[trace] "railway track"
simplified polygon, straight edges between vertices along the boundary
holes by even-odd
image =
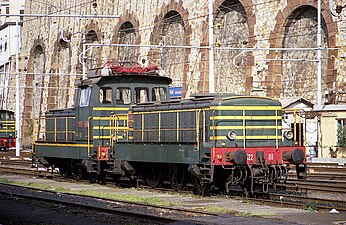
[[[299,208],[312,208],[320,210],[327,210],[331,208],[337,208],[342,211],[346,211],[346,201],[335,199],[346,199],[346,179],[343,179],[343,176],[346,176],[346,171],[344,167],[340,168],[337,168],[329,166],[321,166],[321,168],[316,164],[310,167],[316,168],[311,172],[307,174],[307,179],[302,181],[294,178],[289,178],[284,186],[287,192],[287,193],[270,194],[270,199],[255,198],[251,198],[252,201],[257,202],[264,202],[267,204],[273,204],[289,206]],[[0,172],[4,173],[34,176],[68,182],[76,182],[75,180],[61,177],[56,171],[49,171],[43,168],[31,168],[31,162],[18,160],[0,160]],[[324,179],[319,180],[314,176],[309,175],[320,175]],[[338,175],[340,179],[327,180],[331,177],[334,178]],[[88,181],[83,180],[77,182],[88,183]],[[160,191],[167,192],[167,189],[158,190]],[[317,171],[322,171],[319,173],[315,172]],[[181,193],[185,193],[183,190]]]
[[[51,203],[81,208],[90,211],[94,210],[104,213],[109,213],[134,219],[139,219],[148,222],[158,224],[165,224],[177,221],[180,216],[184,213],[189,214],[195,213],[198,215],[209,215],[205,213],[193,212],[184,212],[181,210],[172,209],[172,208],[166,209],[162,207],[157,211],[158,207],[146,204],[137,204],[132,202],[118,201],[114,201],[109,199],[105,199],[79,195],[63,193],[25,187],[20,187],[8,184],[0,183],[0,193],[4,195],[9,195],[21,198],[30,199],[38,201],[43,201],[46,203]],[[178,215],[174,218],[172,210],[176,211]],[[164,215],[164,210],[170,211],[170,214]],[[138,209],[140,206],[141,210]],[[39,195],[36,193],[39,192]]]

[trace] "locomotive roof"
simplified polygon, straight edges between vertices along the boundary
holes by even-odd
[[[0,109],[0,112],[7,112],[11,114],[14,114],[14,112],[9,110],[4,109]]]
[[[144,110],[146,111],[151,110],[156,107],[179,108],[194,108],[198,103],[198,107],[208,107],[214,105],[233,105],[237,106],[248,105],[260,105],[264,106],[268,105],[273,106],[281,106],[281,103],[278,101],[267,97],[257,96],[250,96],[230,94],[221,94],[213,93],[211,94],[200,94],[194,95],[189,98],[183,99],[172,99],[167,101],[155,102],[138,103],[137,105],[133,105],[132,108],[135,111],[140,110]]]
[[[77,81],[76,84],[78,86],[84,86],[96,84],[103,81],[108,81],[122,83],[151,83],[155,84],[158,83],[170,85],[172,81],[172,79],[166,76],[163,76],[161,72],[157,67],[153,67],[153,69],[142,68],[142,69],[127,68],[120,70],[113,70],[108,67],[104,67],[100,68],[91,69],[88,74],[88,78],[86,79]],[[134,67],[137,68],[139,67]]]

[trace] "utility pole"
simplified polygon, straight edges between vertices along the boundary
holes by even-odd
[[[322,43],[321,24],[321,0],[318,0],[318,4],[317,21],[318,24],[317,29],[317,61],[318,59],[317,68],[317,108],[320,109],[322,108],[322,45],[321,47]]]
[[[16,114],[16,140],[16,156],[20,156],[21,137],[21,133],[20,114],[20,93],[19,89],[20,79],[19,62],[20,42],[20,27],[18,21],[16,23],[16,28],[17,32],[16,37],[17,37],[16,44]]]
[[[215,85],[214,66],[214,19],[213,0],[209,0],[209,93],[215,93]]]

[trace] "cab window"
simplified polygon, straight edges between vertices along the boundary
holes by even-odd
[[[127,87],[120,87],[122,88],[117,88],[116,93],[116,103],[119,104],[124,104],[126,105],[131,104],[131,89]]]
[[[167,88],[161,87],[154,87],[152,90],[152,101],[163,101],[167,100],[166,89]]]
[[[82,89],[81,88],[80,101],[80,107],[88,106],[90,101],[91,89],[91,87],[86,88]]]
[[[107,104],[112,103],[112,88],[108,87],[104,88],[100,88],[99,95],[99,99],[101,104]]]
[[[135,103],[143,103],[148,102],[148,88],[144,87],[138,87],[136,88],[135,89]]]

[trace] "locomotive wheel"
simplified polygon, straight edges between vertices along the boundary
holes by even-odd
[[[192,181],[196,194],[203,196],[205,192],[207,185],[207,183],[201,183],[201,180],[198,178],[192,175],[191,178],[192,176]]]
[[[96,172],[89,172],[89,177],[90,183],[96,183],[97,181],[98,176]]]
[[[159,187],[161,185],[162,179],[161,166],[159,165],[151,165],[147,172],[146,180],[149,186],[153,188]]]
[[[83,178],[84,176],[84,171],[83,167],[79,166],[78,166],[73,174],[73,178],[78,181],[79,180]]]
[[[175,164],[173,164],[169,166],[169,179],[171,186],[174,190],[179,190],[183,188],[185,184],[185,173],[184,168],[185,167],[181,166]]]
[[[69,175],[69,169],[68,168],[60,167],[59,170],[60,175],[65,178],[67,178]]]

